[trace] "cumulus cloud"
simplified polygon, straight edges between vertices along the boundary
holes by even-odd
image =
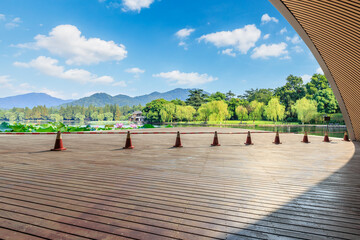
[[[263,15],[262,14],[261,20],[261,24],[265,24],[272,21],[273,22],[278,23],[278,19],[274,18],[276,17],[270,17],[267,13]]]
[[[123,0],[122,3],[123,7],[122,10],[126,12],[127,11],[135,11],[140,12],[142,8],[149,8],[150,6],[154,1],[155,0]]]
[[[234,48],[239,51],[243,54],[246,54],[250,48],[254,47],[256,42],[257,42],[261,35],[261,31],[253,24],[251,25],[246,25],[245,27],[233,30],[234,31],[225,31],[217,32],[201,36],[198,40],[199,42],[203,40],[208,43],[208,42],[213,44],[217,47],[230,47]]]
[[[221,52],[222,54],[234,57],[236,56],[236,53],[232,51],[234,50],[231,48],[228,49],[222,50]]]
[[[287,32],[287,31],[286,27],[285,27],[281,29],[280,32],[281,35]]]
[[[320,74],[324,74],[324,73],[321,67],[319,67],[318,69],[317,67],[316,73]]]
[[[158,77],[166,79],[172,84],[175,85],[183,85],[192,86],[199,85],[211,82],[217,80],[218,80],[218,78],[210,76],[207,74],[200,74],[196,72],[186,73],[181,72],[177,70],[173,70],[175,71],[167,72],[163,72],[158,74],[154,74],[153,77]]]
[[[17,17],[13,19],[9,22],[5,24],[5,27],[9,29],[11,29],[19,26],[20,23],[22,23],[21,19],[18,17]],[[4,19],[5,21],[5,17],[4,15]]]
[[[98,38],[87,38],[81,35],[81,33],[77,27],[72,25],[59,25],[51,30],[48,36],[42,35],[36,35],[34,43],[20,44],[16,46],[23,48],[46,49],[53,54],[66,58],[66,63],[70,65],[71,64],[79,65],[86,64],[95,64],[100,62],[116,60],[117,61],[123,60],[128,55],[124,45],[114,43],[116,42],[102,40]]]
[[[186,51],[187,49],[187,45],[185,41],[185,39],[187,39],[191,34],[192,33],[196,30],[192,28],[185,28],[183,29],[182,29],[176,32],[175,35],[180,41],[178,45],[181,46],[183,46]]]
[[[270,34],[265,34],[263,37],[264,40],[268,39],[270,36]]]
[[[297,44],[301,42],[301,41],[300,37],[297,35],[292,36],[294,37],[288,37],[287,35],[286,40],[292,42],[290,43]]]
[[[135,67],[134,68],[130,68],[125,70],[125,72],[134,74],[135,77],[138,77],[145,72],[145,70]]]
[[[283,59],[289,59],[285,57],[287,56],[288,58],[287,44],[283,42],[282,42],[278,44],[269,44],[271,45],[262,44],[261,46],[254,48],[254,49],[252,53],[251,58],[256,59],[258,58],[267,59],[270,57],[283,57]]]
[[[175,34],[179,39],[183,39],[189,37],[191,34],[192,33],[196,30],[192,28],[185,28],[183,29],[182,29],[176,32]]]
[[[311,81],[312,76],[307,74],[305,74],[301,76],[302,79],[304,83],[307,83]]]
[[[304,51],[301,47],[297,45],[297,46],[292,47],[293,50],[297,53],[305,52]]]
[[[14,66],[20,67],[31,68],[37,69],[37,70],[46,75],[59,78],[76,81],[82,83],[101,83],[105,84],[114,82],[113,78],[109,76],[104,76],[98,77],[98,76],[87,71],[83,69],[73,69],[65,70],[63,66],[58,66],[58,60],[49,57],[41,56],[37,57],[39,58],[34,59],[28,63],[20,62],[14,62]]]

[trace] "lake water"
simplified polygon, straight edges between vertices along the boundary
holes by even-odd
[[[276,131],[290,133],[304,133],[304,131],[308,131],[308,134],[313,135],[324,136],[327,127],[322,125],[314,126],[299,125],[279,126],[258,126],[250,125],[246,126],[242,125],[214,125],[208,124],[210,125],[188,124],[176,124],[176,126],[181,127],[205,127],[210,126],[208,127],[229,128],[235,128],[248,129],[268,131],[274,132]],[[117,123],[123,123],[124,127],[128,127],[133,123],[126,121],[122,121],[100,122],[89,122],[85,121],[84,123],[73,121],[64,121],[64,124],[68,125],[77,126],[84,126],[89,124],[93,127],[104,127],[105,124],[115,125]],[[343,138],[346,127],[344,126],[329,125],[328,130],[330,137],[336,137]],[[42,120],[40,121],[27,121],[24,123],[46,123],[50,121]],[[156,127],[162,128],[168,125],[153,125]]]
[[[304,125],[304,126],[300,125],[288,126],[256,126],[252,125],[246,126],[241,125],[241,126],[234,125],[228,126],[230,125],[206,125],[207,126],[223,128],[234,128],[249,129],[267,131],[275,132],[276,131],[290,133],[303,133],[307,130],[308,134],[313,135],[324,136],[325,132],[328,128],[325,126],[308,126]],[[346,131],[347,130],[345,126],[333,126],[329,125],[328,129],[329,135],[329,137],[336,137],[343,138],[345,130]],[[183,127],[199,127],[199,126],[199,125],[176,125],[176,126]],[[200,126],[202,126],[206,127],[204,125],[200,125]]]

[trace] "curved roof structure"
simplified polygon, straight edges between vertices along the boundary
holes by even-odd
[[[310,49],[322,68],[331,86],[338,101],[346,123],[348,130],[351,139],[360,141],[360,0],[269,0],[289,22],[294,28]]]

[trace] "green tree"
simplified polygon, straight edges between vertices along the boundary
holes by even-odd
[[[268,103],[268,104],[264,109],[264,115],[269,119],[275,122],[278,121],[283,120],[285,115],[285,106],[281,105],[278,98],[277,97],[273,97]]]
[[[299,120],[304,124],[310,122],[316,116],[317,112],[317,106],[315,101],[314,100],[310,100],[304,97],[304,98],[297,100],[293,108],[297,115]]]
[[[285,106],[286,113],[289,117],[293,117],[293,112],[291,108],[296,101],[306,96],[306,89],[303,83],[303,81],[301,77],[293,76],[294,75],[289,75],[286,80],[286,84],[283,86],[276,89],[275,90],[275,96],[278,96],[280,100],[281,104]]]
[[[105,114],[104,112],[104,117],[106,121],[113,121],[113,113],[111,112],[106,112]]]
[[[50,120],[56,122],[62,122],[63,121],[63,117],[59,114],[51,114],[50,116]]]
[[[226,94],[226,101],[229,101],[236,96],[230,89]]]
[[[253,121],[254,122],[256,120],[261,119],[261,118],[263,111],[264,104],[263,102],[259,102],[255,100],[253,100],[253,101],[249,103],[248,108],[249,116]]]
[[[310,96],[316,94],[317,92],[321,90],[330,88],[328,81],[324,75],[320,74],[314,74],[311,79],[311,81],[306,84],[307,94]]]
[[[248,112],[246,108],[246,107],[240,105],[238,106],[237,106],[235,111],[238,118],[239,119],[241,120],[241,124],[242,122],[242,121],[247,119],[248,117]]]
[[[99,121],[103,121],[105,117],[103,113],[101,113],[97,115],[98,122]]]
[[[79,112],[75,114],[75,120],[77,120],[81,122],[83,122],[85,118],[85,115],[84,115]]]
[[[211,94],[208,99],[205,99],[209,102],[213,101],[217,101],[226,100],[226,96],[225,94],[218,91],[216,92]]]
[[[313,98],[317,103],[317,108],[318,112],[326,113],[328,114],[335,113],[339,111],[339,108],[338,103],[335,97],[331,88],[328,88],[317,91],[314,95]]]
[[[115,110],[114,117],[115,121],[119,121],[121,118],[121,113],[120,109],[118,105],[115,106]]]
[[[164,104],[162,110],[161,108],[160,113],[161,121],[164,122],[172,122],[175,116],[176,107],[175,104],[171,103],[168,103]]]
[[[208,95],[203,93],[203,90],[201,89],[197,89],[195,90],[189,90],[189,95],[185,102],[188,105],[193,106],[197,111],[202,104],[206,102],[205,99],[208,98]]]
[[[246,90],[244,95],[240,95],[239,97],[250,102],[254,101],[255,100],[262,103],[267,104],[268,102],[272,97],[274,93],[273,89],[255,89],[251,88],[250,90]]]
[[[163,106],[169,102],[163,99],[157,99],[155,100],[154,100],[149,103],[147,103],[143,110],[143,114],[149,122],[161,122],[161,118],[160,111],[165,107]]]
[[[210,120],[211,121],[224,121],[229,115],[227,108],[227,104],[223,101],[213,101],[202,105],[198,110],[199,116],[198,115],[199,120],[205,121],[206,122]]]

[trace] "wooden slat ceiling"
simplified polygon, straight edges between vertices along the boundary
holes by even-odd
[[[360,0],[281,0],[299,23],[308,35],[322,57],[330,72],[335,82],[343,100],[353,128],[356,140],[360,140]]]

